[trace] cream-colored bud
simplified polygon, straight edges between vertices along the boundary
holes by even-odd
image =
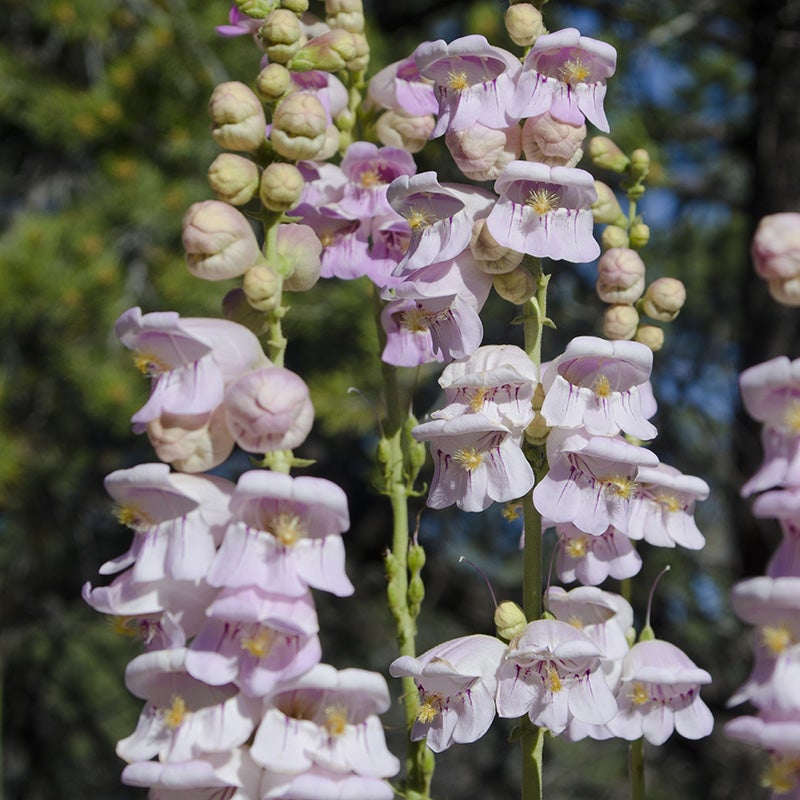
[[[287,211],[297,205],[304,186],[304,179],[299,169],[292,164],[281,162],[274,162],[266,167],[262,173],[259,191],[260,198],[265,208],[271,211],[278,212]]]
[[[635,249],[640,249],[644,247],[648,244],[650,237],[650,227],[644,223],[638,223],[631,226],[630,233],[630,246]]]
[[[246,327],[259,337],[269,329],[269,320],[265,315],[252,307],[248,302],[243,289],[237,287],[226,294],[222,302],[222,311],[224,318],[238,323]]]
[[[651,325],[641,325],[637,331],[634,340],[643,344],[650,348],[654,353],[663,347],[664,341],[664,331],[659,327]]]
[[[274,103],[282,98],[290,89],[292,85],[291,74],[285,66],[275,63],[270,63],[259,72],[256,81],[256,87],[258,92],[266,101]]]
[[[360,72],[366,70],[369,63],[370,53],[370,48],[369,43],[364,33],[353,33],[356,46],[357,54],[355,58],[348,62],[347,69],[352,72]]]
[[[268,15],[259,31],[259,36],[263,42],[265,51],[270,60],[277,63],[286,64],[304,44],[304,38],[300,21],[294,13],[284,8],[279,8]]]
[[[320,277],[322,245],[312,228],[306,225],[290,223],[280,225],[278,229],[276,269],[286,276],[282,287],[287,291],[306,291],[315,285]]]
[[[610,138],[601,136],[591,138],[589,145],[588,153],[593,162],[599,167],[620,173],[625,171],[631,161]]]
[[[254,19],[263,19],[273,10],[278,7],[278,0],[234,0],[234,4],[241,13]]]
[[[636,180],[642,180],[648,176],[650,168],[650,157],[648,151],[642,148],[638,148],[632,152],[631,156],[630,165],[631,176]]]
[[[625,229],[616,225],[607,225],[604,229],[601,235],[601,242],[603,249],[622,248],[627,248],[629,245],[629,238]]]
[[[604,252],[598,261],[598,279],[596,287],[599,298],[608,304],[632,304],[640,298],[645,288],[645,265],[638,253],[628,248],[613,248]]]
[[[521,264],[523,258],[523,254],[499,244],[487,228],[485,218],[475,221],[470,244],[470,248],[478,267],[482,272],[492,275],[505,274],[511,272]]]
[[[259,174],[257,165],[251,160],[232,153],[222,153],[217,156],[210,166],[208,172],[208,179],[210,187],[215,193],[218,199],[237,206],[246,204],[254,197],[259,185]]]
[[[519,267],[511,272],[494,276],[493,283],[496,292],[504,299],[519,306],[527,301],[536,294],[536,282],[530,272],[523,267]]]
[[[548,113],[544,113],[538,116],[527,119],[522,129],[522,148],[527,160],[540,162],[552,166],[562,166],[573,167],[579,162],[583,155],[582,145],[586,136],[586,124],[575,125],[558,120]]]
[[[346,68],[347,63],[358,56],[357,44],[353,34],[345,30],[338,29],[329,31],[308,41],[292,58],[288,65],[291,70],[300,71],[317,70],[331,72],[337,72]]]
[[[505,26],[512,41],[517,45],[523,47],[530,47],[540,35],[546,33],[546,29],[543,23],[541,12],[532,4],[523,2],[509,6],[505,14]]]
[[[675,319],[685,303],[686,297],[686,292],[683,282],[674,278],[664,277],[656,280],[648,286],[641,304],[643,312],[652,319],[662,322],[670,322]]]
[[[776,302],[786,306],[795,307],[800,306],[800,278],[791,278],[784,280],[780,278],[769,279],[767,283],[770,294]]]
[[[604,314],[603,327],[604,336],[611,340],[630,340],[635,336],[639,320],[638,311],[631,305],[620,304],[610,306]]]
[[[622,209],[612,188],[606,184],[600,181],[595,181],[595,187],[597,194],[597,199],[591,206],[594,222],[600,224],[608,224],[623,227],[627,227],[628,220]]]
[[[381,143],[387,146],[403,149],[413,153],[421,151],[426,145],[435,126],[435,119],[432,115],[414,116],[407,114],[402,109],[385,111],[378,119],[376,123],[376,133]]]
[[[242,288],[248,303],[254,309],[264,312],[272,311],[280,305],[281,295],[281,280],[265,262],[256,265],[245,273],[243,280]]]
[[[521,607],[517,604],[511,601],[503,601],[497,605],[494,615],[494,620],[498,636],[505,641],[510,641],[515,637],[520,635],[527,625],[527,620]]]
[[[292,160],[316,159],[326,142],[326,135],[328,123],[325,109],[321,102],[314,94],[307,92],[293,92],[286,96],[277,107],[273,119],[273,125],[271,133],[271,141],[275,150],[283,157]]]
[[[364,13],[363,4],[362,0],[325,0],[325,13],[327,17],[331,17],[341,13],[350,13],[359,12]]]
[[[233,81],[220,84],[214,90],[209,102],[209,112],[212,122],[212,136],[219,145],[227,149],[247,152],[256,150],[263,142],[265,138],[266,121],[263,107],[259,99],[252,90],[243,83]]]
[[[365,29],[365,18],[363,12],[359,11],[353,12],[342,12],[326,19],[327,24],[333,29],[339,29],[353,33],[363,33]]]
[[[300,16],[309,10],[309,0],[280,0],[281,7],[290,11]]]
[[[466,177],[476,181],[495,180],[501,175],[508,164],[517,159],[521,151],[521,133],[519,125],[515,124],[503,129],[490,129],[477,122],[467,129],[448,132],[445,136],[445,143],[455,163]]]

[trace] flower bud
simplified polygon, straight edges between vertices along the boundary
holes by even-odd
[[[289,91],[292,85],[291,74],[285,66],[275,63],[270,63],[259,72],[256,81],[256,88],[260,95],[267,101],[273,103],[279,100]]]
[[[254,266],[244,274],[242,288],[248,304],[254,309],[263,312],[270,312],[279,306],[281,298],[281,280],[265,262]]]
[[[341,13],[352,13],[359,12],[363,13],[363,4],[362,0],[325,0],[325,11],[326,17],[331,17]]]
[[[795,307],[800,306],[800,278],[792,278],[787,280],[777,279],[768,280],[768,287],[770,294],[776,302],[788,306]]]
[[[246,16],[256,19],[263,19],[273,10],[278,6],[277,0],[234,0],[234,4],[239,11]]]
[[[634,180],[639,181],[647,177],[650,167],[650,157],[648,151],[642,148],[638,148],[632,152],[630,163],[630,172]]]
[[[378,138],[384,145],[401,149],[414,153],[421,151],[426,145],[435,126],[435,119],[432,115],[414,116],[407,114],[402,109],[385,111],[378,119],[376,123],[376,131]]]
[[[325,109],[320,100],[315,95],[308,92],[293,92],[286,96],[277,107],[273,119],[273,125],[271,133],[271,141],[276,152],[290,160],[301,160],[314,159],[320,153],[326,142],[326,135],[328,124]]]
[[[314,411],[306,384],[299,376],[282,367],[269,366],[250,371],[233,381],[226,390],[224,400],[225,414],[228,427],[236,442],[243,450],[253,453],[262,453],[278,450],[291,450],[303,443],[312,427],[314,416]]]
[[[148,423],[146,429],[147,436],[159,459],[170,464],[179,471],[193,473],[206,471],[215,467],[224,462],[233,450],[234,441],[225,422],[224,409],[221,405],[209,414],[187,415],[177,415],[164,413],[158,418]]]
[[[308,41],[292,58],[288,65],[291,70],[298,71],[318,70],[330,72],[337,72],[344,69],[349,62],[358,56],[358,49],[354,35],[346,30],[335,29],[327,32]]]
[[[603,333],[606,338],[612,340],[630,340],[636,335],[640,315],[632,305],[619,304],[610,306],[604,314],[603,327]]]
[[[654,353],[663,347],[664,341],[664,333],[662,329],[656,326],[650,325],[641,325],[637,331],[634,340],[643,344],[650,348]]]
[[[595,164],[599,167],[620,173],[624,172],[630,162],[628,158],[614,142],[608,137],[597,136],[590,140],[588,151],[590,157]]]
[[[469,128],[457,131],[449,131],[445,136],[445,143],[457,166],[467,178],[477,181],[494,180],[501,175],[506,165],[517,159],[521,151],[521,133],[519,125],[515,124],[503,130],[490,129],[476,122]]]
[[[277,237],[277,259],[274,265],[276,271],[285,276],[283,286],[285,291],[306,291],[315,285],[320,276],[322,246],[313,229],[305,224],[286,223],[279,226]]]
[[[362,33],[365,29],[365,19],[363,11],[355,11],[351,12],[341,12],[335,15],[326,18],[327,24],[333,29],[340,29],[352,33]]]
[[[630,246],[635,249],[640,249],[644,247],[648,244],[650,237],[650,230],[649,226],[643,223],[637,223],[632,225],[630,231]]]
[[[641,304],[642,310],[648,317],[661,322],[670,322],[675,319],[686,300],[686,292],[683,283],[675,278],[664,277],[656,280],[648,286]]]
[[[603,249],[622,248],[627,248],[629,245],[629,238],[627,232],[622,228],[616,225],[607,225],[604,229],[601,235],[601,242]]]
[[[635,251],[625,248],[612,248],[603,253],[598,263],[598,279],[596,287],[599,298],[608,304],[632,304],[641,297],[645,287],[645,265],[641,258]]]
[[[269,14],[259,30],[259,36],[263,43],[264,49],[270,61],[285,64],[295,55],[304,43],[304,38],[300,21],[294,13],[284,8],[279,8]]]
[[[237,277],[243,274],[261,258],[261,252],[254,233],[247,218],[233,207],[221,201],[211,200],[193,204],[187,211],[182,222],[182,239],[189,271],[197,277],[213,281]]]
[[[256,150],[262,143],[265,137],[266,121],[263,107],[258,97],[243,83],[233,81],[220,84],[214,89],[209,104],[209,113],[212,120],[212,136],[217,144],[227,149],[248,152]]]
[[[369,43],[364,33],[353,32],[357,53],[356,57],[347,63],[347,69],[352,72],[360,72],[365,71],[369,63],[370,51]]]
[[[223,153],[218,155],[209,167],[208,176],[209,184],[219,200],[236,206],[243,205],[250,201],[258,190],[259,180],[258,167],[253,161],[232,153]]]
[[[284,212],[296,206],[298,202],[305,184],[302,173],[295,165],[283,162],[273,162],[266,167],[262,173],[259,192],[260,198],[265,208],[275,212]]]
[[[299,16],[308,11],[309,5],[309,0],[280,0],[280,6],[294,13]]]
[[[539,36],[547,32],[542,20],[542,14],[537,8],[529,3],[517,3],[510,6],[505,13],[504,23],[510,38],[517,45],[523,47],[530,47]]]
[[[597,194],[597,199],[591,206],[594,222],[600,224],[608,224],[621,227],[626,229],[628,220],[621,208],[614,191],[606,184],[599,181],[595,181],[595,187]]]
[[[521,607],[517,604],[511,601],[503,601],[497,605],[494,615],[494,620],[498,636],[505,641],[510,641],[520,634],[521,634],[527,625],[527,620]]]
[[[479,269],[486,274],[494,275],[510,273],[522,263],[523,254],[499,244],[487,228],[485,218],[474,221],[470,249]]]
[[[544,417],[540,411],[535,411],[533,421],[525,428],[525,439],[530,443],[537,446],[545,444],[547,436],[551,429]]]
[[[237,287],[226,294],[222,302],[222,313],[225,319],[239,323],[253,332],[257,337],[268,331],[269,323],[264,314],[256,310],[249,304],[242,288]]]
[[[412,543],[408,549],[407,565],[410,572],[415,573],[421,572],[426,562],[426,554],[424,549],[421,545]]]
[[[536,282],[530,272],[523,267],[519,267],[511,272],[495,276],[493,280],[495,291],[504,299],[519,306],[527,301],[536,294]]]
[[[752,256],[757,274],[768,281],[778,280],[783,281],[800,277],[800,213],[787,212],[765,216],[760,220],[752,242]]]
[[[586,135],[586,124],[575,125],[557,120],[547,112],[538,116],[527,119],[522,130],[522,148],[527,160],[540,162],[552,166],[562,166],[573,167],[578,163],[583,155],[582,145]],[[518,7],[512,5],[509,10]]]

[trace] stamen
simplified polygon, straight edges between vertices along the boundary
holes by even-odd
[[[172,729],[179,727],[183,722],[187,712],[186,704],[182,697],[173,695],[171,707],[162,711],[165,725]]]
[[[438,693],[427,694],[420,689],[422,701],[418,709],[416,719],[423,724],[428,724],[432,723],[441,710],[443,702],[443,696]]]
[[[429,210],[412,206],[403,216],[404,216],[408,223],[412,233],[418,233],[430,227],[437,219],[435,215]]]
[[[487,387],[478,387],[470,400],[469,407],[470,411],[477,413],[482,409],[487,393]]]
[[[299,539],[303,538],[307,535],[307,531],[304,526],[301,519],[298,515],[287,512],[281,512],[270,519],[264,528],[273,534],[280,542],[283,546],[288,547],[294,545]]]
[[[547,664],[547,681],[549,690],[554,694],[559,692],[563,689],[563,684],[556,668],[551,664]]]
[[[769,764],[762,777],[762,786],[769,788],[777,795],[788,794],[794,790],[797,784],[797,777],[800,770],[800,760],[796,757],[782,757],[776,754],[772,756]]]
[[[602,479],[601,483],[605,486],[606,492],[622,499],[630,499],[633,495],[637,487],[637,483],[632,479],[627,476],[621,475],[617,475]]]
[[[145,530],[153,526],[154,522],[145,512],[133,505],[119,505],[114,508],[113,513],[119,523],[133,530]]]
[[[467,472],[471,472],[478,468],[483,463],[483,454],[479,453],[475,448],[463,448],[456,451],[453,455],[453,460],[456,464]]]
[[[360,182],[363,188],[373,188],[380,185],[383,185],[385,182],[380,174],[377,170],[366,170],[360,174]]]
[[[347,709],[341,705],[333,705],[325,708],[324,711],[326,719],[324,725],[330,736],[337,737],[344,733],[348,724]]]
[[[674,494],[664,492],[660,492],[655,494],[653,498],[655,502],[662,506],[667,511],[673,513],[682,509],[683,505],[677,496]]]
[[[453,70],[448,73],[448,84],[450,89],[459,93],[469,88],[470,84],[467,75],[465,71],[457,71]]]
[[[558,195],[553,191],[543,187],[530,191],[528,198],[525,202],[539,217],[543,217],[556,210],[560,207],[560,200]]]
[[[587,554],[588,550],[588,536],[578,536],[578,537],[567,540],[564,546],[566,554],[571,558],[576,559],[584,558]]]
[[[134,363],[136,367],[143,375],[154,376],[170,370],[170,365],[164,362],[152,354],[137,351],[133,355]]]
[[[771,626],[765,626],[760,629],[760,636],[762,644],[775,656],[779,655],[794,644],[794,638],[791,632],[785,624]]]
[[[784,423],[787,428],[794,433],[800,433],[800,400],[794,400],[787,408],[784,414]]]
[[[578,56],[563,63],[558,71],[558,76],[560,80],[572,86],[586,81],[591,74],[591,70]]]
[[[595,380],[592,386],[592,390],[597,397],[606,398],[612,394],[612,388],[609,380],[605,375],[600,375]]]
[[[405,311],[400,314],[400,324],[412,333],[419,333],[428,331],[433,321],[433,317],[430,313],[419,307],[416,306]]]
[[[275,631],[265,627],[260,627],[252,637],[242,637],[240,644],[241,648],[257,658],[263,658],[267,656],[271,650],[276,637]]]
[[[646,685],[640,682],[636,682],[632,684],[629,695],[631,700],[634,705],[643,705],[649,702],[650,699],[650,695]]]

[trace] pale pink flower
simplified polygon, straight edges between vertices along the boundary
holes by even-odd
[[[757,274],[764,279],[784,281],[800,277],[800,213],[788,212],[769,215],[762,218],[759,223],[752,242],[752,257]]]
[[[416,741],[425,738],[428,746],[435,752],[441,752],[455,743],[466,743],[475,741],[487,731],[495,715],[494,695],[496,688],[495,674],[505,651],[505,644],[495,637],[477,634],[463,637],[440,644],[416,658],[405,656],[395,659],[388,669],[393,677],[412,676],[421,697],[416,720],[411,732],[411,740]]]
[[[182,318],[175,312],[156,312],[143,315],[137,306],[119,316],[115,326],[116,335],[124,345],[135,352],[135,361],[140,370],[152,378],[150,399],[131,419],[135,426],[144,425],[165,413],[180,415],[208,414],[221,404],[226,384],[242,373],[268,362],[256,336],[242,325],[223,319]]]
[[[340,534],[349,527],[347,499],[340,487],[326,480],[307,476],[295,477],[271,471],[255,470],[244,473],[239,479],[231,503],[232,521],[207,577],[210,584],[221,587],[241,587],[258,586],[274,593],[297,597],[305,594],[309,586],[343,596],[352,594],[353,588],[344,571],[344,548]]]
[[[313,425],[314,411],[307,385],[300,377],[285,368],[271,366],[247,372],[228,385],[224,400],[226,421],[229,429],[238,445],[248,452],[261,453],[277,450],[292,450],[304,442]]]
[[[616,50],[609,44],[581,35],[577,29],[568,28],[538,37],[527,55],[509,108],[517,118],[532,117],[547,112],[558,120],[580,126],[587,119],[603,131],[608,132],[609,126],[603,107],[606,90],[606,79],[613,75],[616,67]]]
[[[482,511],[494,502],[506,502],[520,497],[530,490],[534,482],[533,471],[519,446],[514,442],[508,429],[490,420],[481,414],[471,414],[448,419],[434,420],[417,425],[411,432],[418,441],[430,441],[434,465],[434,472],[427,501],[430,508],[444,508],[454,503],[464,511]]]
[[[434,347],[430,326],[425,324],[425,319],[415,300],[399,300],[388,303],[381,312],[381,323],[386,335],[386,343],[380,359],[388,364],[397,366],[414,367],[429,363],[446,360],[444,354]]]
[[[216,32],[223,37],[234,37],[244,35],[252,35],[255,39],[263,20],[253,18],[243,14],[235,5],[231,7],[229,14],[229,25],[224,25],[216,26]]]
[[[487,227],[498,243],[509,248],[535,256],[579,262],[593,261],[600,253],[599,246],[593,237],[593,220],[591,206],[597,196],[592,175],[581,169],[521,161],[511,161],[493,186],[500,197],[487,218]]]
[[[662,745],[674,730],[687,739],[698,739],[709,735],[713,727],[713,716],[699,695],[700,687],[711,682],[710,673],[696,666],[679,648],[665,641],[649,640],[636,643],[624,658],[621,679],[617,694],[619,713],[607,723],[608,729],[616,736],[631,741],[643,737],[653,745]]]
[[[438,111],[438,102],[434,94],[433,82],[420,74],[413,53],[411,56],[391,64],[381,70],[370,79],[367,90],[368,99],[379,106],[388,109],[401,109],[413,116],[424,116],[434,114]]]
[[[527,714],[533,724],[547,728],[555,734],[563,732],[573,718],[592,725],[604,725],[616,714],[617,706],[613,696],[605,681],[601,667],[602,652],[591,639],[568,623],[555,620],[538,620],[528,624],[521,636],[510,644],[504,660],[497,672],[498,689],[496,698],[497,710],[500,717],[513,718]]]
[[[434,81],[434,90],[439,106],[439,116],[432,137],[437,137],[450,130],[463,130],[478,122],[491,128],[506,128],[513,119],[505,108],[514,91],[514,82],[521,69],[518,59],[511,53],[493,46],[482,35],[467,35],[448,44],[441,40],[419,44],[414,54],[420,74]]]
[[[767,567],[766,574],[771,578],[788,577],[800,577],[800,488],[793,487],[788,489],[766,492],[758,496],[753,504],[752,511],[757,518],[775,518],[779,520],[783,534],[782,541],[773,554]]]
[[[389,778],[398,772],[399,762],[386,748],[382,726],[377,715],[389,710],[390,700],[386,681],[380,674],[358,669],[337,670],[328,664],[318,664],[301,676],[280,685],[272,695],[251,747],[251,754],[258,763],[270,770],[283,773],[302,773],[315,766],[341,773],[351,773],[373,778]]]
[[[652,350],[643,344],[631,341],[610,341],[590,336],[581,336],[573,339],[564,352],[551,362],[541,378],[545,392],[542,414],[549,425],[567,428],[585,428],[591,434],[613,436],[622,431],[639,439],[648,440],[654,438],[657,432],[654,426],[646,420],[656,412],[656,404],[649,381],[653,358]]]
[[[396,796],[394,789],[387,781],[369,776],[329,769],[315,765],[300,773],[284,773],[264,770],[258,797],[262,800],[393,800]]]
[[[556,558],[556,570],[559,580],[569,583],[577,580],[584,585],[593,586],[599,585],[609,576],[618,580],[631,577],[641,570],[642,560],[629,538],[611,526],[599,535],[593,535],[583,532],[571,523],[563,523],[556,526],[556,531],[559,537],[559,546]]]

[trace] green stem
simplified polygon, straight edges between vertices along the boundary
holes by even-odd
[[[644,749],[644,740],[641,738],[629,744],[629,765],[631,792],[631,800],[645,800],[646,795],[645,788]]]

